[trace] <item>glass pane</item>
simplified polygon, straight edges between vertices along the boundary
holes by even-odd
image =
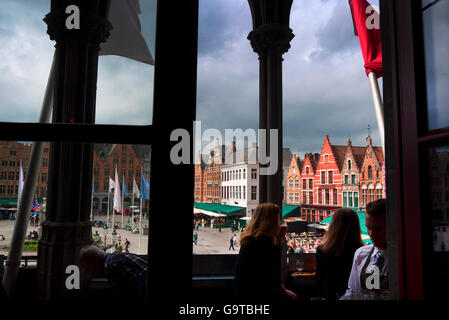
[[[110,14],[110,20],[114,27],[126,30],[127,37],[121,41],[117,41],[112,30],[110,40],[130,48],[121,54],[100,56],[97,87],[96,123],[103,124],[148,125],[152,123],[154,76],[156,9],[157,0],[136,1],[140,6],[140,14],[134,14],[123,18],[122,13],[128,7],[122,7],[128,4],[133,6],[135,1],[120,1],[114,0],[111,5]],[[102,50],[113,50],[112,44],[102,44]],[[129,28],[141,25],[141,33],[136,28]],[[123,53],[134,58],[123,57]],[[127,22],[126,18],[131,19]]]
[[[96,123],[103,124],[116,124],[147,125],[152,123],[154,64],[139,62],[133,59],[149,62],[154,59],[155,42],[156,0],[137,1],[133,0],[122,1],[112,0],[109,17],[114,29],[107,43],[102,45],[101,54],[111,54],[100,56],[98,69]],[[0,41],[2,45],[0,52],[0,121],[15,122],[37,122],[38,120],[53,58],[55,42],[50,40],[46,23],[42,20],[50,11],[50,0],[3,0],[0,12]],[[123,39],[117,34],[123,34]]]
[[[54,42],[50,41],[47,31],[47,26],[42,19],[50,10],[50,0],[40,0],[31,1],[23,0],[3,0],[0,12],[0,41],[2,45],[0,51],[0,121],[13,122],[37,122],[40,112],[54,52]]]
[[[428,170],[430,179],[429,183],[430,189],[430,214],[424,218],[432,220],[432,230],[429,230],[425,236],[428,240],[432,235],[433,247],[432,258],[428,263],[428,269],[433,271],[427,275],[431,280],[429,286],[429,290],[430,296],[440,297],[445,294],[449,281],[449,147],[430,149],[429,154],[429,166]]]
[[[449,126],[449,112],[447,112],[449,105],[449,92],[447,89],[449,86],[449,66],[447,63],[447,51],[449,47],[449,13],[449,1],[440,1],[422,13],[423,15],[424,40],[426,63],[427,92],[428,114],[428,126],[430,130],[437,129]]]

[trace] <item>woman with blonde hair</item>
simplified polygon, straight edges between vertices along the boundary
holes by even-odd
[[[273,203],[262,203],[256,208],[246,229],[241,235],[240,240],[240,248],[236,272],[236,296],[242,300],[258,302],[263,301],[281,301],[297,299],[296,295],[292,291],[286,290],[281,281],[281,208],[277,205]]]
[[[316,277],[319,294],[322,298],[329,300],[336,300],[345,293],[352,266],[354,254],[357,249],[364,245],[361,238],[361,232],[359,219],[357,213],[349,208],[341,208],[336,211],[333,216],[322,245],[317,248],[316,255],[317,268]]]

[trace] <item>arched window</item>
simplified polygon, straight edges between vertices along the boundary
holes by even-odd
[[[372,177],[372,167],[370,166],[368,166],[368,179],[372,179],[373,175]]]
[[[348,159],[348,170],[351,170],[352,166],[351,168],[351,161],[352,160]]]

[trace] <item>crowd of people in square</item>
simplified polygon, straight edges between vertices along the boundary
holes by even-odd
[[[324,237],[324,233],[310,232],[304,232],[299,235],[295,233],[286,233],[285,237],[287,245],[288,245],[289,253],[316,253],[316,249],[322,244]]]

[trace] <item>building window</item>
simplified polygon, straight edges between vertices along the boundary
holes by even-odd
[[[293,187],[293,180],[290,179],[288,180],[289,184],[289,189],[292,189]]]
[[[296,174],[296,169],[294,166],[292,169],[292,174]]]
[[[109,168],[105,168],[104,171],[104,175],[105,177],[109,177]]]
[[[348,192],[348,207],[352,208],[353,206],[353,192]]]
[[[354,208],[358,208],[359,204],[358,192],[354,192]]]
[[[373,178],[372,173],[372,167],[370,166],[368,166],[368,179],[372,179]]]
[[[309,179],[309,189],[313,189],[313,179]]]
[[[104,186],[103,190],[106,191],[110,190],[109,189],[109,182],[104,182]]]
[[[337,189],[333,189],[333,205],[338,205],[338,193]]]
[[[330,194],[329,189],[326,189],[325,192],[325,204],[330,204]]]
[[[2,160],[2,166],[8,166],[8,161],[6,160]]]
[[[121,164],[124,165],[126,165],[126,156],[122,156],[121,160]]]
[[[98,177],[99,173],[99,169],[100,168],[96,167],[94,169],[94,177]]]
[[[251,186],[251,200],[257,200],[257,186]]]
[[[327,155],[325,155],[324,160],[325,163],[328,163],[329,159],[328,161],[329,156]]]
[[[326,177],[325,171],[321,171],[321,184],[325,184],[325,175]]]
[[[10,160],[9,165],[12,167],[16,166],[16,162],[15,161],[11,161]]]
[[[303,187],[301,188],[306,189],[307,189],[307,179],[303,179]]]
[[[251,178],[254,179],[252,180],[257,179],[257,169],[251,169]]]
[[[0,180],[6,180],[6,171],[1,171],[0,176]]]
[[[129,164],[132,165],[133,165],[134,161],[133,157],[130,157],[129,160]]]
[[[122,146],[122,153],[126,153],[126,146]]]
[[[349,177],[350,176],[346,175],[345,174],[344,179],[346,185],[349,184]]]
[[[357,175],[353,174],[351,176],[351,182],[352,184],[356,184],[356,176]]]
[[[246,199],[246,186],[243,186],[243,199]]]
[[[243,179],[246,179],[246,169],[243,169]]]
[[[48,158],[44,158],[43,161],[43,167],[48,167]]]
[[[6,186],[4,185],[0,185],[0,194],[5,194],[6,192]]]
[[[116,155],[114,155],[113,159],[113,163],[116,164],[118,163],[118,156]]]
[[[369,189],[369,201],[372,202],[374,201],[374,189]]]
[[[295,189],[299,189],[299,181],[297,178],[295,181]]]
[[[309,167],[307,165],[305,172],[306,170],[306,174],[309,174]]]
[[[8,195],[12,195],[13,193],[13,186],[12,185],[8,185]]]
[[[376,194],[377,198],[378,199],[382,199],[382,189],[379,188],[375,191],[377,191],[377,196]]]
[[[47,182],[47,173],[43,172],[41,176],[41,181],[43,182]]]
[[[48,153],[49,149],[48,148],[44,148],[44,153]]]
[[[322,190],[320,190],[322,189],[318,190],[318,203],[321,204],[322,204]]]
[[[293,193],[289,193],[289,203],[293,203]]]
[[[362,189],[362,205],[365,205],[366,207],[367,201],[367,189]]]
[[[351,160],[349,158],[348,160],[348,164],[347,167],[348,165],[348,170],[351,170],[352,168]]]
[[[8,180],[15,180],[14,172],[11,172],[11,170],[8,174]]]
[[[309,192],[309,204],[313,204],[313,192],[311,192],[313,191]]]
[[[16,151],[14,150],[10,150],[10,156],[16,156]]]
[[[347,203],[347,193],[345,190],[343,193],[343,207],[347,207],[348,206]]]
[[[295,193],[295,203],[299,203],[300,199],[299,201],[299,193]]]
[[[328,174],[328,182],[329,184],[333,184],[333,171],[329,171]]]
[[[305,204],[307,203],[307,192],[303,191],[303,196],[302,203]]]

